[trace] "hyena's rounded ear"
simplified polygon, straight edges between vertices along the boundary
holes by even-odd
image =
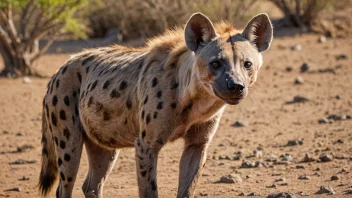
[[[211,21],[210,21],[208,17],[207,17],[201,13],[194,13],[190,18],[187,23],[185,27],[185,40],[187,48],[192,51],[196,51],[201,43],[205,43],[209,42],[214,38],[216,37],[216,32]]]
[[[273,27],[271,22],[267,14],[262,13],[252,18],[243,31],[242,35],[253,44],[257,47],[258,51],[261,52],[265,51],[269,48],[273,38]]]

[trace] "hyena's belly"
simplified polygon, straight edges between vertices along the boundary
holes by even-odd
[[[105,147],[114,148],[133,147],[135,139],[138,137],[139,131],[138,117],[136,113],[137,103],[132,98],[132,96],[124,96],[120,93],[115,93],[113,90],[107,93],[97,92],[88,93],[80,102],[80,117],[84,128],[88,137],[95,141],[97,143]]]

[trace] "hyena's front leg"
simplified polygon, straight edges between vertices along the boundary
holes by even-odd
[[[220,115],[205,123],[195,125],[190,128],[185,138],[185,148],[182,155],[180,162],[179,179],[179,183],[177,197],[180,198],[184,198],[193,197],[196,185],[199,177],[205,164],[206,158],[206,152],[209,144],[211,140],[217,129]]]
[[[167,138],[160,138],[155,140],[155,138],[145,137],[147,132],[142,131],[140,135],[137,139],[135,144],[136,152],[136,157],[135,155],[138,182],[139,192],[139,196],[145,198],[158,198],[157,179],[156,177],[157,173],[157,166],[158,154],[162,146],[167,142]]]

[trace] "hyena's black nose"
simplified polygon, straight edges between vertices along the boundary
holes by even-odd
[[[241,84],[236,83],[233,79],[228,79],[227,84],[227,86],[228,90],[232,91],[236,91],[243,92],[244,88],[245,87]]]

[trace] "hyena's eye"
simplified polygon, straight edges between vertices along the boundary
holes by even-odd
[[[218,61],[214,61],[210,63],[211,67],[215,69],[219,69],[217,68],[221,67],[221,63]]]
[[[246,61],[244,62],[244,66],[247,70],[251,70],[252,68],[252,62],[248,61]]]

